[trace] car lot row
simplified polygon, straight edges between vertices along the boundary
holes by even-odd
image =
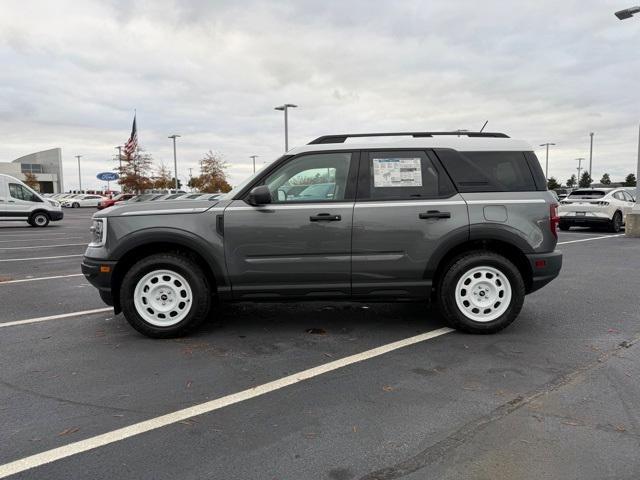
[[[180,340],[150,341],[137,334],[109,312],[70,316],[32,324],[0,327],[1,401],[0,477],[10,462],[61,447],[59,460],[17,474],[17,478],[56,478],[76,471],[93,478],[363,478],[424,478],[426,472],[439,478],[471,477],[490,468],[495,476],[539,471],[541,463],[554,476],[592,478],[623,477],[640,468],[637,457],[638,355],[632,343],[639,333],[637,312],[627,307],[637,300],[637,261],[640,248],[632,238],[578,230],[560,234],[566,264],[557,282],[532,295],[518,321],[506,332],[488,338],[448,332],[257,396],[247,397],[200,415],[163,424],[161,416],[286,378],[290,375],[442,328],[438,313],[421,304],[392,305],[374,304],[237,305],[216,317],[198,335]],[[29,249],[33,246],[83,242],[73,236],[86,237],[89,211],[72,212],[60,223],[34,237],[30,228],[0,228],[0,259],[59,257],[54,259],[0,262],[2,312],[0,323],[86,311],[102,305],[95,291],[77,274],[82,245]],[[98,449],[71,455],[73,441],[85,448],[92,437],[108,433],[108,442]],[[140,435],[128,436],[120,429],[144,421],[153,426]],[[626,282],[602,282],[611,271]],[[486,449],[487,437],[500,448]],[[36,279],[49,276],[65,277],[48,280]]]

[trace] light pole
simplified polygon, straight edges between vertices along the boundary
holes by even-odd
[[[543,143],[545,144],[540,144],[540,146],[545,146],[546,148],[546,153],[545,172],[545,178],[548,182],[548,170],[549,150],[549,146],[554,146],[557,144],[553,143]]]
[[[291,108],[296,108],[299,106],[298,105],[286,103],[286,104],[276,107],[275,106],[275,110],[283,111],[284,113],[285,135],[285,152],[289,151],[288,150],[288,109]]]
[[[592,181],[593,179],[592,163],[593,151],[593,140],[594,134],[592,131],[590,134],[590,144],[589,163],[589,176],[590,174]]]
[[[79,188],[79,193],[82,193],[81,174],[81,170],[80,161],[81,155],[77,155],[76,157],[78,162],[78,170]]]
[[[175,187],[176,193],[179,189],[178,184],[178,176],[177,165],[176,144],[176,138],[180,138],[180,135],[174,134],[168,137],[169,138],[173,139],[173,147],[174,165],[175,183]]]
[[[252,158],[253,162],[253,172],[255,175],[256,169],[256,158],[259,156],[255,155],[253,155],[249,157]]]
[[[122,146],[113,147],[118,150],[118,154],[119,164],[120,173],[123,173],[121,172],[122,168],[122,153],[121,155]]]
[[[636,177],[636,201],[631,213],[627,214],[625,229],[625,235],[636,237],[640,237],[640,158],[640,131],[639,134],[638,154]],[[615,16],[620,20],[624,20],[632,17],[636,14],[640,14],[640,6],[635,6],[627,9],[615,12]]]
[[[584,159],[583,157],[575,159],[578,161],[578,165],[577,169],[578,173],[577,182],[577,188],[580,188],[579,181],[580,183],[580,173],[582,169],[581,164]]]

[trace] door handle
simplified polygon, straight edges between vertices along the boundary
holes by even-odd
[[[340,221],[341,219],[341,215],[334,215],[327,213],[320,213],[314,216],[310,216],[310,220],[311,222],[324,221]]]
[[[449,212],[442,212],[435,210],[429,210],[429,211],[422,213],[419,214],[419,218],[422,219],[440,219],[451,218],[451,213]]]
[[[15,203],[15,201],[11,200],[9,200],[8,203]]]

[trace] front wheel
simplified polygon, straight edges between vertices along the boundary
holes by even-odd
[[[29,218],[28,222],[31,226],[36,227],[45,227],[49,224],[50,220],[48,215],[45,213],[39,212],[34,214]]]
[[[211,305],[211,291],[205,274],[198,264],[186,256],[170,253],[151,255],[134,264],[125,275],[120,288],[120,296],[121,306],[126,319],[140,333],[153,338],[167,338],[181,336],[196,327],[207,318]]]
[[[72,208],[79,208],[80,206],[78,202],[74,202],[72,205]]]
[[[501,255],[488,251],[475,251],[464,254],[453,260],[442,278],[437,291],[439,305],[442,313],[449,324],[454,328],[471,333],[484,334],[497,332],[505,328],[516,319],[523,305],[525,293],[525,286],[521,273],[513,263]]]
[[[570,225],[568,223],[560,221],[559,224],[559,229],[562,231],[567,231],[570,229]]]

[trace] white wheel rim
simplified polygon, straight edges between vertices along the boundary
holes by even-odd
[[[42,215],[37,215],[34,220],[36,224],[40,226],[45,224],[46,222],[46,218]]]
[[[147,274],[138,281],[134,293],[134,304],[138,313],[146,322],[159,327],[167,327],[175,325],[184,319],[190,311],[193,301],[192,291],[187,281],[180,275],[173,271],[167,270],[156,270]]]
[[[461,312],[470,320],[483,323],[492,321],[500,317],[509,307],[512,296],[512,291],[509,280],[502,272],[495,268],[487,266],[473,267],[463,274],[457,283],[455,295],[457,305]]]

